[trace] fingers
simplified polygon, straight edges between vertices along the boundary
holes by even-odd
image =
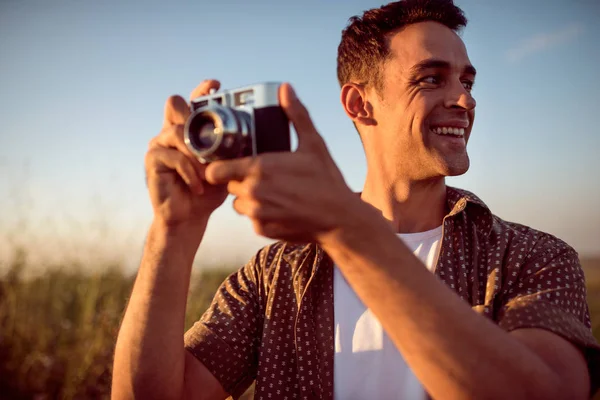
[[[236,197],[233,202],[233,208],[238,214],[249,217],[252,220],[259,220],[263,225],[269,223],[277,222],[281,223],[281,218],[286,214],[281,208],[274,205],[261,202],[251,198],[246,198]]]
[[[279,100],[282,107],[288,118],[293,124],[298,136],[298,150],[302,151],[306,148],[313,150],[323,146],[324,142],[315,127],[306,108],[300,101],[289,83],[285,83],[280,86],[279,93]]]
[[[260,219],[269,217],[265,213],[269,211],[264,207],[257,201],[252,199],[236,197],[233,202],[233,208],[238,214],[247,216],[253,219]]]
[[[185,123],[191,112],[189,105],[183,97],[175,95],[168,98],[165,105],[164,112],[163,128],[176,124],[185,124]],[[209,94],[211,89],[219,90],[220,82],[216,80],[210,79],[209,80],[205,80],[191,92],[190,99],[192,99]]]
[[[187,156],[191,158],[195,159],[194,155],[187,146],[184,141],[183,125],[177,124],[179,125],[172,125],[163,129],[156,137],[152,138],[149,144],[149,148],[159,147],[173,148],[178,150]]]
[[[203,194],[203,186],[199,175],[192,163],[186,156],[177,150],[160,147],[156,147],[147,152],[145,160],[146,171],[149,177],[154,174],[158,174],[172,170],[176,171],[181,178],[189,187],[193,191],[199,194]]]
[[[163,129],[159,134],[150,141],[145,161],[146,165],[147,177],[173,171],[176,171],[184,182],[195,192],[199,194],[204,192],[202,183],[205,173],[205,166],[201,164],[185,144],[183,136],[184,126],[191,113],[190,106],[183,97],[175,95],[168,98],[165,104],[164,110]],[[218,90],[220,83],[216,80],[205,80],[191,92],[191,99],[210,94],[211,89]]]
[[[227,189],[228,193],[234,196],[233,208],[238,214],[247,216],[252,219],[258,219],[262,221],[268,221],[282,218],[285,214],[279,206],[277,200],[274,196],[270,196],[260,189],[259,181],[255,178],[249,177],[242,182],[233,180],[227,184]]]
[[[243,158],[235,159],[231,160],[215,161],[211,163],[206,167],[205,176],[206,181],[213,185],[224,184],[228,183],[233,180],[241,181],[252,172],[253,169],[259,167],[257,164],[260,163],[260,158],[245,157]]]
[[[190,108],[187,102],[180,96],[175,95],[168,98],[165,104],[164,115],[163,128],[166,128],[170,126],[179,124],[184,125],[191,112]]]
[[[190,95],[190,101],[198,97],[203,96],[209,94],[211,89],[219,90],[220,86],[220,82],[218,80],[211,79],[205,80],[192,91]]]
[[[239,181],[231,181],[227,183],[227,189],[228,193],[236,197],[241,197],[251,196],[255,193],[251,193],[252,188],[250,190],[249,185]]]
[[[175,149],[188,159],[189,163],[194,169],[196,174],[201,180],[204,179],[205,170],[205,166],[199,162],[195,156],[189,149],[185,143],[183,137],[183,125],[173,125],[164,129],[155,137],[150,141],[149,146],[150,150],[157,148]]]

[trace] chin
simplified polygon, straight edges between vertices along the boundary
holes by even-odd
[[[470,166],[470,162],[468,156],[463,159],[457,160],[452,160],[452,162],[446,162],[441,166],[442,176],[459,176],[465,174],[468,170]]]
[[[446,176],[459,176],[465,174],[468,170],[468,166],[467,168],[459,169],[454,169],[450,170]]]

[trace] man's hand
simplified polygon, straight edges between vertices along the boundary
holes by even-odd
[[[227,195],[225,185],[215,186],[203,182],[205,167],[190,151],[185,144],[183,138],[184,125],[191,112],[188,104],[181,96],[172,96],[166,101],[163,128],[161,132],[149,142],[149,149],[145,158],[145,164],[148,188],[154,212],[155,219],[168,226],[178,226],[182,224],[199,222],[204,225],[212,212],[223,203]],[[220,85],[217,80],[205,80],[191,93],[191,98],[208,94],[211,89],[218,89]]]
[[[354,210],[364,205],[358,196],[354,194],[346,184],[342,175],[332,159],[322,138],[316,130],[306,109],[296,96],[290,84],[283,84],[280,88],[279,95],[280,103],[288,118],[293,124],[298,136],[298,150],[292,153],[266,153],[256,157],[248,157],[240,159],[213,162],[206,168],[206,180],[213,185],[227,184],[227,190],[236,197],[234,207],[237,212],[250,218],[258,234],[271,238],[295,242],[319,241],[323,236],[335,230],[349,218],[349,209]]]

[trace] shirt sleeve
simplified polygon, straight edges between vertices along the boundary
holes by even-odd
[[[228,276],[218,289],[210,306],[200,319],[184,334],[184,347],[192,354],[217,378],[225,390],[234,398],[241,396],[256,378],[258,354],[262,329],[263,314],[260,265],[261,251],[255,257],[242,268]]]
[[[508,331],[523,328],[536,328],[548,330],[566,339],[582,350],[586,356],[593,394],[600,384],[600,347],[592,334],[590,316],[586,298],[586,289],[584,275],[577,253],[567,245],[559,241],[554,243],[543,251],[536,251],[540,256],[525,264],[514,289],[502,302],[498,318],[499,326]]]

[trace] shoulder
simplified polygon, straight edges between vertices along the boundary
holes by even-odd
[[[473,193],[463,189],[448,187],[448,205],[457,212],[464,208],[466,209],[466,220],[471,222],[476,228],[479,246],[484,246],[490,255],[504,265],[510,265],[519,268],[532,262],[536,265],[545,265],[557,259],[570,264],[579,264],[578,254],[569,244],[554,235],[523,224],[506,220],[493,213],[485,203]]]
[[[504,242],[509,250],[514,253],[518,253],[522,257],[523,261],[539,261],[545,264],[549,262],[553,259],[560,258],[578,260],[578,255],[575,249],[563,240],[554,235],[523,224],[518,223],[505,220],[497,216],[492,214],[492,228],[490,232],[490,237],[500,244]]]
[[[518,253],[523,257],[530,259],[567,255],[578,257],[577,252],[563,240],[554,235],[523,224],[506,220],[493,213],[483,200],[471,192],[463,189],[448,187],[448,198],[449,206],[457,207],[463,198],[465,203],[472,206],[467,208],[468,219],[473,221],[479,232],[484,233],[487,237],[489,247],[499,250],[506,249],[513,253]]]

